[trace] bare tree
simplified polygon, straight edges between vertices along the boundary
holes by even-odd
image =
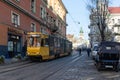
[[[108,30],[106,22],[108,13],[108,3],[111,1],[107,0],[90,0],[90,2],[87,6],[87,8],[90,12],[94,12],[92,11],[96,10],[97,16],[96,23],[98,27],[100,33],[101,39],[101,41],[106,41],[107,37],[106,39],[106,32],[105,34],[106,30],[107,28]],[[109,35],[110,35],[110,34],[109,33]]]

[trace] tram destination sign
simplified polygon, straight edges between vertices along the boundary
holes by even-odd
[[[38,34],[32,34],[29,36],[34,37],[40,37],[40,35]]]

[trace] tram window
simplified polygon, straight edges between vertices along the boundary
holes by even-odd
[[[34,38],[32,37],[30,37],[29,42],[30,46],[33,46],[34,42]]]
[[[49,44],[49,39],[47,37],[45,40],[45,46],[48,46]]]
[[[36,41],[37,47],[40,47],[40,38],[36,38]]]
[[[30,46],[39,47],[40,45],[40,38],[38,37],[29,37],[28,40],[28,46]]]

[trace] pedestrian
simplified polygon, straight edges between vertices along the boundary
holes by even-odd
[[[79,55],[81,55],[81,48],[79,48]]]
[[[23,56],[26,56],[27,48],[27,41],[26,42],[25,40],[24,45],[22,49],[23,53]]]
[[[89,48],[87,48],[87,50],[88,58],[90,55],[91,49]]]

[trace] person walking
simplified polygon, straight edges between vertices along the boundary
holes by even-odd
[[[90,55],[91,49],[89,48],[87,48],[87,50],[88,58]]]
[[[79,57],[81,54],[81,48],[79,48]]]

